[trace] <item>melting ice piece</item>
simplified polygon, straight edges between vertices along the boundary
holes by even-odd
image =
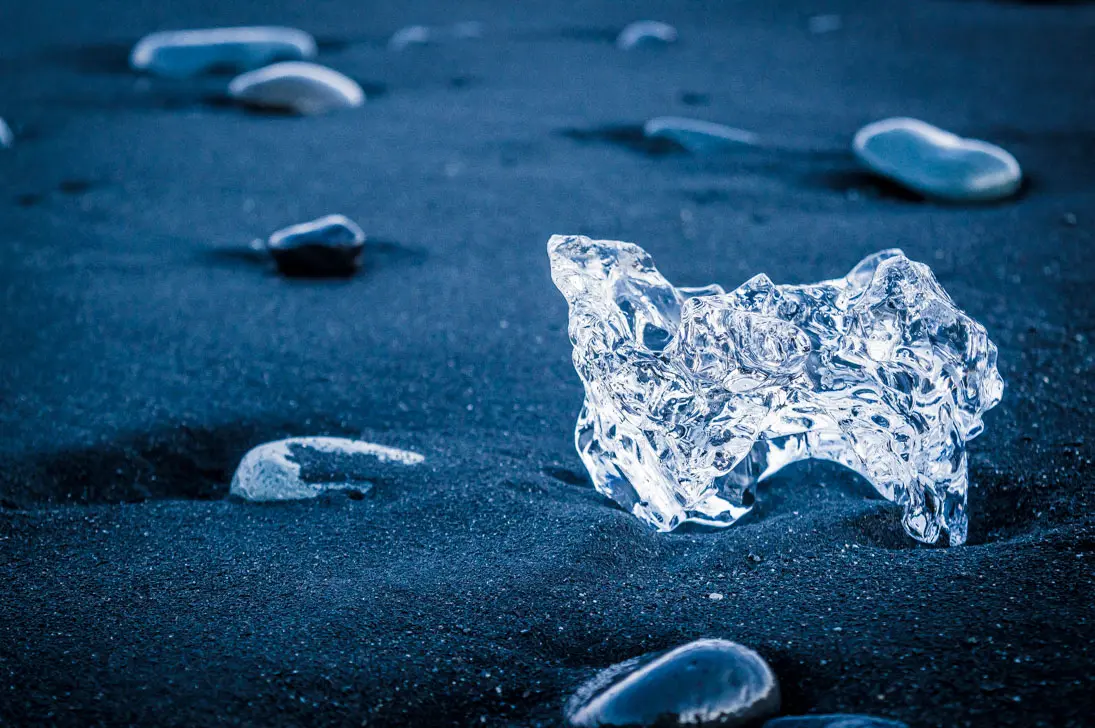
[[[778,683],[767,663],[756,652],[733,642],[717,639],[701,639],[665,652],[636,658],[606,669],[580,688],[565,706],[566,719],[573,726],[630,726],[716,724],[724,726],[753,726],[759,721],[778,712],[780,703]]]
[[[144,36],[131,51],[130,62],[133,69],[170,77],[188,77],[217,70],[240,72],[260,67],[278,61],[307,59],[316,56],[317,48],[314,38],[304,31],[285,27],[233,27],[159,32]]]
[[[645,20],[633,22],[625,27],[618,35],[616,41],[617,48],[628,50],[644,44],[667,44],[675,42],[678,36],[676,29],[671,25],[658,21]]]
[[[357,224],[343,215],[333,214],[278,230],[269,237],[266,246],[283,274],[291,276],[351,276],[360,266],[364,248],[365,234]]]
[[[367,442],[331,437],[298,437],[263,444],[251,450],[244,456],[231,482],[230,493],[251,501],[278,501],[308,499],[330,490],[368,490],[373,484],[367,479],[378,469],[378,463],[392,463],[400,465],[413,465],[423,462],[424,457],[417,453]]]
[[[763,728],[908,728],[907,724],[898,721],[866,715],[850,714],[827,714],[823,715],[790,716],[777,718],[764,723]]]
[[[648,138],[665,138],[670,139],[691,152],[698,154],[713,153],[736,147],[757,145],[759,137],[755,133],[711,122],[681,117],[658,117],[648,121],[644,126],[644,135]]]
[[[304,62],[282,62],[237,76],[230,83],[228,91],[230,97],[245,105],[257,108],[308,115],[325,113],[336,109],[362,106],[366,96],[358,83],[335,70],[316,64]]]
[[[389,50],[401,50],[416,45],[426,45],[451,39],[468,39],[481,37],[484,32],[484,25],[477,21],[464,21],[448,26],[433,26],[415,25],[404,27],[393,34],[388,43]]]
[[[925,196],[950,201],[984,201],[1000,199],[1013,195],[1020,187],[1022,176],[1020,166],[1013,156],[1001,148],[983,141],[963,138],[918,120],[909,118],[890,118],[867,125],[856,134],[853,141],[853,153],[866,168]]]
[[[11,147],[14,143],[14,134],[9,126],[3,118],[0,118],[0,147],[7,148]]]
[[[886,250],[865,258],[846,277],[810,285],[777,285],[759,274],[727,294],[719,287],[676,289],[659,273],[645,250],[629,243],[556,235],[547,243],[553,281],[568,301],[573,360],[586,392],[576,429],[576,447],[597,489],[658,530],[670,530],[687,521],[717,526],[729,525],[751,511],[756,483],[792,462],[812,458],[835,461],[860,473],[885,497],[904,506],[903,528],[914,538],[931,544],[946,532],[952,545],[964,543],[967,531],[967,442],[982,431],[982,414],[999,402],[1004,385],[996,369],[997,350],[981,325],[956,308],[925,265],[908,260],[900,250]]]

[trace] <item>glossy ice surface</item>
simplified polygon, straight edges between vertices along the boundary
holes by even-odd
[[[982,431],[982,414],[1000,401],[1004,385],[996,369],[997,350],[981,325],[956,308],[926,265],[911,261],[899,250],[884,250],[863,260],[845,277],[810,285],[776,285],[761,273],[727,294],[718,284],[698,289],[675,288],[662,277],[645,251],[635,244],[556,235],[547,243],[553,280],[568,302],[574,365],[585,386],[585,401],[576,426],[576,445],[597,489],[658,530],[670,530],[688,521],[719,526],[731,524],[752,510],[755,484],[791,462],[811,458],[835,461],[863,475],[884,497],[904,506],[903,527],[915,539],[931,543],[946,534],[952,546],[966,541],[967,442]]]
[[[232,27],[157,32],[144,37],[133,48],[130,59],[133,69],[170,77],[187,77],[216,70],[246,71],[278,61],[307,59],[315,56],[317,52],[316,42],[310,34],[294,28],[272,26]]]

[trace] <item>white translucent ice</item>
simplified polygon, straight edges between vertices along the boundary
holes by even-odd
[[[368,442],[330,437],[297,437],[263,444],[249,451],[242,460],[233,477],[230,488],[230,494],[252,501],[278,501],[314,498],[324,491],[361,488],[357,482],[313,482],[302,477],[301,453],[312,457],[353,458],[364,456],[382,463],[413,465],[423,462],[424,456],[414,452]]]
[[[616,41],[617,48],[628,50],[647,43],[666,44],[676,42],[678,35],[676,29],[671,25],[658,21],[643,20],[634,22],[626,26],[618,35]]]
[[[0,118],[0,147],[5,148],[11,147],[14,143],[14,134],[9,126],[3,118]]]
[[[243,104],[254,107],[310,115],[319,114],[342,108],[359,107],[365,103],[365,94],[358,83],[335,70],[316,64],[304,62],[282,62],[240,75],[231,81],[228,91],[230,97]]]
[[[793,461],[816,458],[834,461],[861,473],[885,497],[904,506],[904,529],[917,540],[935,543],[944,532],[952,545],[966,541],[967,442],[982,430],[982,414],[999,402],[1004,387],[996,367],[997,350],[981,325],[957,309],[926,266],[909,260],[898,250],[884,250],[863,260],[845,277],[810,285],[775,285],[762,273],[726,294],[717,284],[699,289],[675,288],[659,274],[647,252],[630,243],[557,235],[548,242],[552,278],[569,303],[569,328],[574,364],[586,391],[576,430],[576,445],[597,489],[658,530],[670,530],[686,522],[727,526],[751,511],[756,483]]]
[[[702,120],[679,117],[657,117],[646,122],[644,126],[644,135],[648,138],[663,138],[670,139],[691,152],[699,154],[712,153],[735,147],[756,145],[759,139],[758,135],[752,132]]]
[[[464,21],[448,26],[435,26],[415,25],[404,27],[393,34],[388,43],[388,49],[393,50],[402,50],[415,45],[426,45],[453,39],[468,39],[481,37],[484,32],[484,25],[477,21]]]
[[[856,134],[853,141],[853,153],[866,168],[928,197],[953,201],[984,201],[1005,198],[1018,191],[1022,180],[1020,165],[1012,155],[998,146],[979,140],[963,138],[916,119],[906,118],[890,118],[867,125]]]
[[[751,726],[779,711],[780,691],[775,675],[761,656],[745,646],[723,639],[701,639],[664,652],[638,657],[605,669],[578,689],[564,708],[568,724],[579,727],[616,726],[721,725],[729,728]]]
[[[235,27],[157,32],[144,37],[136,44],[131,53],[130,64],[136,70],[172,77],[188,77],[216,70],[245,71],[279,61],[308,59],[316,56],[317,48],[314,38],[306,32],[293,28],[269,26],[265,27]]]

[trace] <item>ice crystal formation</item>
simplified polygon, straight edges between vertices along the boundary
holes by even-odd
[[[933,543],[946,534],[951,545],[964,543],[967,531],[967,442],[982,431],[982,414],[999,402],[1004,387],[996,367],[997,350],[982,326],[957,308],[925,265],[909,260],[900,250],[884,250],[862,260],[846,277],[809,285],[776,285],[761,273],[727,294],[719,285],[675,289],[656,269],[650,256],[635,244],[556,235],[547,243],[553,280],[568,302],[574,365],[586,390],[576,429],[576,447],[598,490],[658,530],[671,530],[686,521],[724,527],[751,511],[756,484],[791,462],[812,458],[835,461],[861,474],[886,498],[904,507],[903,528],[916,540]]]

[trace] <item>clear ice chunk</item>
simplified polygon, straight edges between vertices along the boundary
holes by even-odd
[[[867,125],[856,134],[853,141],[853,153],[864,167],[927,197],[956,202],[971,202],[1003,199],[1016,193],[1021,186],[1022,172],[1017,160],[1003,148],[980,140],[963,138],[916,119],[906,118],[890,118]]]
[[[230,82],[228,89],[229,97],[246,106],[305,115],[323,114],[336,109],[359,107],[365,103],[365,95],[360,85],[352,79],[330,68],[309,62],[290,61],[275,64],[239,75]]]
[[[392,463],[403,465],[414,465],[425,461],[420,453],[368,442],[332,437],[297,437],[267,443],[253,448],[244,456],[231,482],[230,494],[251,501],[280,501],[309,499],[331,490],[367,490],[372,484],[361,475],[376,470],[377,464]]]
[[[131,68],[161,76],[181,78],[223,69],[237,72],[249,70],[279,61],[309,59],[317,54],[317,44],[310,34],[294,28],[271,26],[232,27],[156,32],[142,38],[134,47],[130,56]]]
[[[657,271],[650,256],[635,244],[556,235],[547,243],[553,281],[568,301],[573,360],[586,392],[576,429],[576,447],[598,490],[656,529],[669,531],[686,522],[720,526],[730,525],[752,510],[756,484],[791,462],[812,458],[834,461],[861,474],[886,498],[904,507],[903,528],[915,539],[933,544],[945,533],[953,546],[965,542],[967,531],[967,442],[982,431],[982,414],[1000,401],[1004,385],[996,369],[997,350],[981,325],[955,307],[927,266],[910,260],[899,250],[884,250],[866,258],[843,278],[807,285],[776,285],[761,273],[728,293],[716,286],[676,289]]]

